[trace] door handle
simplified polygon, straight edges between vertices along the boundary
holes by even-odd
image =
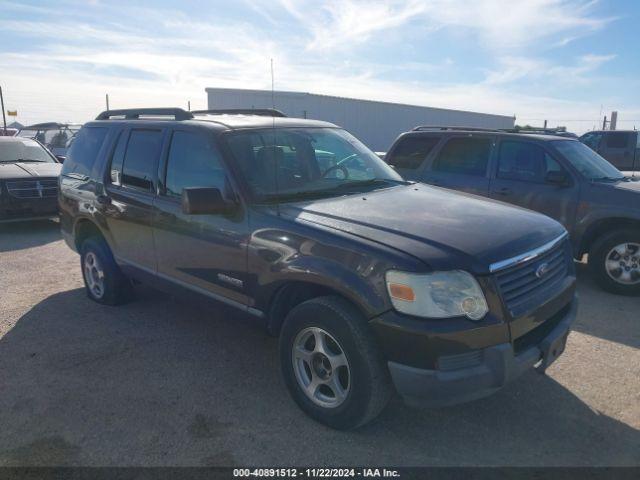
[[[107,206],[111,204],[111,199],[109,196],[105,195],[101,194],[103,195],[98,195],[95,200],[97,201],[95,202],[101,206]]]
[[[510,188],[504,187],[496,191],[500,195],[507,196],[511,194],[512,192],[512,190]]]
[[[160,211],[158,214],[160,220],[165,221],[172,221],[176,219],[176,215],[175,214],[164,211]]]

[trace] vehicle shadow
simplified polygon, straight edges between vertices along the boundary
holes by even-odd
[[[604,291],[594,281],[586,263],[575,263],[578,280],[579,310],[578,317],[572,328],[577,331],[604,339],[636,348],[640,348],[640,322],[638,316],[638,311],[640,307],[640,297],[615,295]]]
[[[0,252],[12,251],[26,249],[40,246],[57,241],[61,239],[60,225],[57,220],[36,220],[38,221],[7,223],[0,223]]]
[[[24,314],[0,340],[0,426],[0,465],[382,465],[631,465],[638,462],[640,431],[594,410],[550,377],[530,373],[494,396],[465,405],[435,410],[408,409],[396,397],[377,422],[353,432],[336,432],[308,419],[289,398],[279,374],[276,339],[266,336],[261,325],[226,308],[212,308],[177,302],[161,293],[139,287],[137,301],[122,307],[103,307],[88,300],[82,288],[51,295]]]

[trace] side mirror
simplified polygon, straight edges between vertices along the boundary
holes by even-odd
[[[192,187],[183,189],[182,196],[182,211],[187,214],[195,215],[202,214],[222,214],[231,211],[233,205],[225,200],[220,190],[212,187]]]
[[[66,156],[59,155],[55,155],[55,157],[60,163],[64,163],[65,159],[66,161]]]
[[[568,185],[569,181],[568,175],[562,171],[551,171],[547,173],[545,179],[546,183],[559,186],[564,186]]]

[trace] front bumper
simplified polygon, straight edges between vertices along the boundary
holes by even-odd
[[[568,306],[560,311],[552,329],[544,334],[540,341],[516,354],[511,341],[442,358],[438,369],[423,369],[389,361],[388,366],[397,391],[408,404],[431,407],[452,405],[484,397],[493,393],[534,366],[542,372],[562,354],[572,324],[575,319],[577,311],[577,300],[575,297]]]

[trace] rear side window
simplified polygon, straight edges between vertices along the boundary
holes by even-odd
[[[130,134],[123,162],[121,183],[123,185],[140,189],[147,191],[151,191],[153,184],[154,173],[157,168],[157,164],[162,144],[162,131],[158,130],[132,130]]]
[[[108,129],[100,127],[84,127],[78,133],[67,154],[67,158],[64,164],[66,173],[77,173],[89,176],[93,166],[105,140]]]
[[[219,155],[210,138],[202,134],[189,132],[177,131],[173,133],[171,143],[167,165],[166,178],[166,196],[181,197],[183,188],[194,187],[215,187],[224,193],[225,181],[225,175]]]
[[[420,136],[410,136],[401,140],[394,150],[392,158],[386,159],[389,164],[394,166],[399,169],[404,169],[413,170],[418,169],[435,146],[439,141],[439,137]]]
[[[606,136],[606,146],[609,148],[627,148],[629,141],[629,133],[623,132],[608,132]]]
[[[551,171],[563,171],[560,166],[541,146],[527,142],[515,141],[503,141],[500,146],[498,164],[498,178],[543,183],[547,174]]]
[[[462,138],[453,138],[447,142],[440,152],[433,165],[433,170],[450,173],[477,176],[485,176],[490,155],[491,147],[491,140],[488,138],[481,138],[466,137]]]

